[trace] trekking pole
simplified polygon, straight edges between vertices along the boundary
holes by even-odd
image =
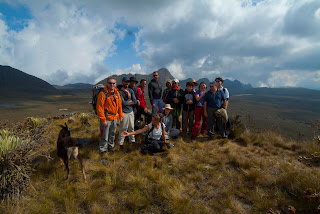
[[[189,121],[188,115],[189,117],[189,103],[188,105],[187,112],[186,125],[185,134],[187,134],[188,124],[188,119]],[[190,131],[190,130],[189,129],[189,131]]]

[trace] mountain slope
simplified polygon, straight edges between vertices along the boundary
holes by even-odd
[[[117,82],[117,84],[121,84],[122,80],[122,78],[126,76],[130,77],[135,76],[138,81],[139,81],[142,79],[146,79],[148,84],[153,78],[153,73],[149,74],[134,74],[128,73],[130,74],[114,75],[112,76],[115,77]],[[163,88],[165,88],[165,84],[167,79],[174,79],[174,78],[169,71],[165,68],[162,68],[157,71],[158,72],[160,77],[159,78],[160,84],[161,84]],[[96,84],[105,84],[107,83],[106,79],[100,81]]]
[[[36,98],[40,96],[56,94],[61,93],[57,89],[45,81],[41,79],[25,73],[9,66],[0,66],[0,97],[3,98],[17,97],[24,98]]]

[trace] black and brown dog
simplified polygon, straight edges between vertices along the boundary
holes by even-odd
[[[73,158],[78,160],[81,168],[84,180],[86,181],[86,177],[84,168],[81,156],[79,153],[79,148],[78,150],[79,144],[76,138],[72,138],[71,135],[70,130],[67,125],[65,122],[65,126],[61,125],[59,126],[62,128],[59,133],[57,144],[57,153],[58,157],[62,160],[65,166],[67,173],[66,181],[69,177],[69,166],[68,168],[69,159]]]

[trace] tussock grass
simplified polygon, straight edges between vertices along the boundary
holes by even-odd
[[[141,155],[139,151],[139,145],[131,145],[125,143],[125,153],[121,150],[103,157],[98,153],[99,133],[99,120],[93,116],[89,116],[88,122],[92,126],[84,127],[79,115],[75,115],[71,127],[71,133],[73,137],[90,139],[91,143],[79,149],[83,157],[88,181],[84,184],[78,163],[74,161],[70,161],[70,181],[64,181],[65,171],[56,156],[56,140],[60,129],[58,125],[66,123],[68,119],[59,119],[46,124],[51,131],[46,133],[50,145],[49,152],[51,159],[37,158],[28,190],[21,199],[1,204],[0,213],[7,213],[177,213],[265,213],[271,208],[285,211],[288,205],[294,206],[301,213],[313,213],[317,206],[315,202],[306,203],[303,199],[303,193],[308,187],[319,191],[320,183],[319,179],[320,173],[317,167],[309,167],[297,161],[300,154],[311,154],[320,150],[320,146],[314,142],[296,142],[285,138],[273,132],[253,132],[243,126],[239,121],[234,124],[232,135],[233,139],[218,139],[207,141],[202,135],[197,142],[184,137],[170,141],[176,146],[165,152],[152,155]],[[143,139],[137,135],[137,139]]]

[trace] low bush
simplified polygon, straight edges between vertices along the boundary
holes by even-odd
[[[89,122],[89,118],[90,120],[89,114],[83,113],[81,113],[79,117],[79,119],[81,123],[81,125],[90,125]]]
[[[31,162],[28,156],[28,152],[32,151],[33,143],[15,136],[7,130],[0,130],[0,146],[1,150],[0,155],[0,200],[6,199],[13,199],[20,196],[21,193],[29,181],[29,177],[31,173]]]
[[[47,120],[44,118],[38,118],[30,117],[28,118],[27,119],[26,124],[29,129],[34,129],[39,128],[45,125],[45,124]]]

